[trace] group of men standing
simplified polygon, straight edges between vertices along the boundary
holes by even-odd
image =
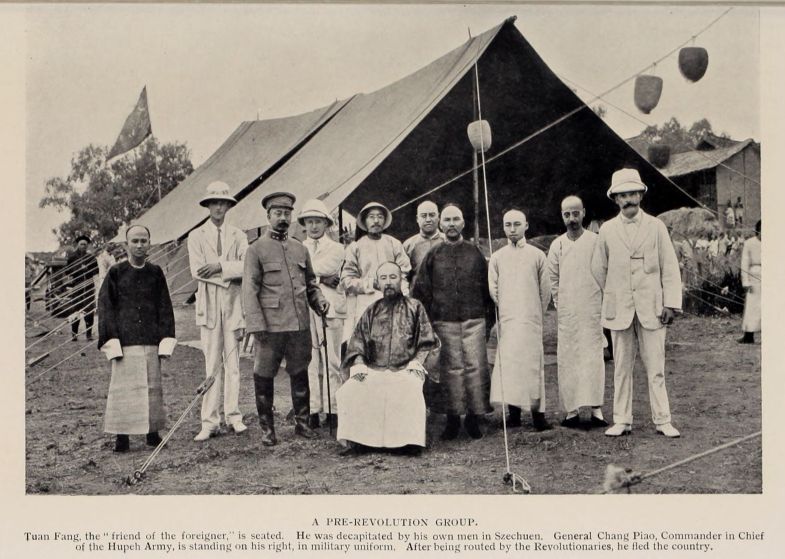
[[[402,448],[417,453],[425,444],[426,409],[447,416],[442,439],[455,439],[462,426],[471,438],[482,438],[479,418],[501,403],[509,405],[508,427],[520,426],[522,410],[529,410],[535,430],[547,430],[544,372],[543,319],[552,298],[558,313],[558,380],[565,427],[578,427],[581,407],[591,408],[591,426],[607,425],[602,415],[604,385],[603,326],[612,331],[615,364],[614,425],[605,433],[613,437],[631,432],[632,368],[639,348],[648,374],[652,414],[657,431],[671,437],[680,435],[671,424],[664,379],[665,327],[682,304],[678,263],[664,223],[639,209],[646,187],[635,170],[623,169],[614,174],[608,196],[620,207],[620,215],[604,224],[598,235],[583,229],[584,205],[575,195],[563,200],[561,210],[567,232],[555,240],[547,255],[526,241],[527,220],[524,212],[513,208],[502,216],[508,244],[487,259],[475,245],[463,239],[464,217],[459,207],[447,204],[440,212],[433,202],[421,203],[416,213],[421,232],[402,243],[384,232],[392,223],[392,214],[382,203],[370,202],[358,213],[356,226],[367,233],[344,249],[326,233],[334,221],[321,201],[307,200],[297,218],[308,234],[303,244],[288,235],[296,200],[289,192],[272,193],[261,200],[270,226],[264,235],[248,247],[244,232],[225,223],[225,214],[236,202],[225,183],[211,183],[201,204],[209,209],[210,219],[188,236],[191,273],[198,283],[195,318],[200,327],[207,376],[216,380],[203,399],[201,429],[194,440],[206,440],[219,432],[221,388],[226,425],[239,434],[246,430],[239,407],[239,343],[246,334],[254,337],[254,392],[264,446],[277,444],[273,413],[274,378],[284,358],[290,380],[295,432],[306,438],[316,437],[322,411],[339,436],[355,450],[364,446]],[[495,322],[498,344],[492,370],[487,359],[486,340]]]

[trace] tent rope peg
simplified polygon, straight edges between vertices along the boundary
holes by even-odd
[[[504,474],[503,479],[504,483],[512,486],[513,493],[530,494],[531,492],[531,487],[525,478],[515,473],[509,471]]]
[[[126,477],[124,481],[126,485],[133,486],[137,485],[143,481],[146,474],[141,470],[136,470],[133,474]]]

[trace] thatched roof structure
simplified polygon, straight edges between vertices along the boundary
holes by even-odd
[[[707,233],[719,233],[720,227],[717,217],[713,212],[703,208],[680,208],[661,213],[658,217],[671,229],[671,233],[678,241],[681,238],[688,238],[692,239],[703,235]]]

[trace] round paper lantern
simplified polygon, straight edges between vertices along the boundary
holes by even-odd
[[[707,50],[701,47],[685,47],[680,50],[678,63],[680,71],[685,78],[693,82],[700,80],[704,75],[707,69],[709,60]]]
[[[636,78],[635,82],[634,99],[636,107],[643,113],[648,114],[657,106],[661,95],[663,84],[663,80],[659,77],[651,75],[641,75]]]
[[[479,152],[486,151],[490,148],[492,140],[491,133],[491,129],[488,121],[484,120],[471,122],[468,126],[467,131],[469,139],[475,151]]]
[[[663,168],[668,165],[671,150],[669,145],[663,144],[649,146],[648,151],[648,159],[656,168]]]

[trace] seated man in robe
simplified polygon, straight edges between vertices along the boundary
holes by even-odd
[[[434,333],[423,305],[418,301],[405,296],[401,292],[402,270],[395,262],[386,262],[379,266],[376,273],[377,286],[383,292],[383,298],[371,304],[361,316],[349,341],[343,365],[344,377],[348,369],[349,378],[336,393],[339,415],[337,440],[355,443],[349,448],[356,451],[366,447],[403,449],[407,453],[417,455],[425,445],[426,425],[426,411],[422,388],[427,371],[424,366],[427,358],[439,348],[439,342]]]

